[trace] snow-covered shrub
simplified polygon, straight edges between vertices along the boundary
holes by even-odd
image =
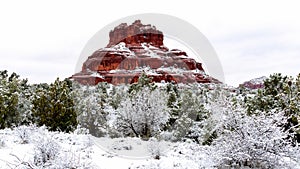
[[[269,116],[262,113],[259,115],[254,115],[250,116],[246,115],[242,112],[233,112],[228,117],[224,127],[223,133],[211,143],[215,153],[218,157],[219,166],[241,167],[246,166],[253,168],[289,168],[292,160],[295,162],[299,161],[299,147],[293,146],[292,142],[289,138],[289,132],[283,130],[281,126],[287,119],[282,113],[275,113]]]
[[[189,117],[187,113],[184,112],[175,122],[171,128],[172,133],[172,137],[171,141],[179,141],[183,139],[183,138],[187,136],[188,132],[189,132],[191,127],[193,124],[193,119]]]
[[[94,87],[79,86],[76,90],[73,91],[75,98],[77,117],[78,122],[81,127],[88,129],[90,134],[97,137],[103,136],[107,135],[107,126],[106,122],[107,122],[106,118],[107,114],[105,110],[106,106],[107,98],[107,92],[104,84],[100,83],[99,82],[98,86]]]
[[[0,136],[0,148],[1,148],[5,146],[5,142],[4,137]]]
[[[51,165],[51,160],[54,160],[57,156],[59,154],[60,148],[59,144],[52,139],[47,137],[48,136],[40,136],[39,140],[35,143],[34,150],[34,164],[37,166],[43,166]]]
[[[235,168],[245,167],[245,166],[253,168],[283,168],[290,167],[291,161],[295,163],[299,161],[299,148],[293,144],[290,138],[290,132],[282,127],[287,121],[288,119],[283,112],[262,112],[250,115],[246,112],[248,111],[236,101],[234,95],[227,91],[220,90],[210,92],[207,107],[209,111],[208,118],[193,124],[190,134],[198,136],[197,141],[202,144],[209,145],[207,151],[214,162],[213,161],[214,166],[220,168],[224,167]]]
[[[262,112],[260,111],[266,112],[270,112],[274,110],[278,112],[284,112],[284,115],[289,118],[283,126],[286,130],[290,130],[294,134],[293,136],[294,142],[300,143],[300,129],[299,125],[300,121],[300,99],[299,95],[300,91],[300,73],[295,80],[293,77],[285,76],[279,73],[276,73],[264,80],[264,88],[257,91],[257,93],[246,97],[245,103],[247,107],[248,114],[256,114]]]
[[[162,140],[167,141],[175,140],[174,139],[174,133],[171,131],[162,131],[158,137]]]
[[[230,93],[228,91],[220,90],[214,90],[216,91],[211,91],[208,95],[208,102],[206,105],[207,112],[204,115],[207,117],[203,117],[201,120],[194,122],[190,128],[190,132],[188,135],[188,137],[192,138],[196,141],[201,144],[208,145],[221,133],[223,132],[223,126],[225,122],[227,119],[227,115],[232,113],[236,106],[232,101],[232,97]]]
[[[21,144],[25,144],[29,143],[30,139],[30,138],[32,135],[32,131],[38,129],[34,126],[29,126],[21,125],[23,126],[19,126],[15,128],[14,127],[15,134],[20,141]]]
[[[210,107],[211,114],[207,120],[202,123],[203,128],[199,130],[204,134],[199,138],[203,138],[199,142],[209,142],[213,153],[210,155],[215,158],[216,167],[230,167],[238,168],[247,166],[253,168],[288,168],[291,161],[296,162],[299,160],[299,148],[293,145],[289,131],[285,130],[281,127],[286,123],[288,119],[283,112],[262,112],[250,115],[247,113],[246,109],[233,100],[231,95],[223,91],[215,93],[216,99],[212,99]],[[288,158],[290,161],[286,161]]]
[[[77,127],[73,132],[73,133],[79,135],[77,134],[81,134],[85,135],[89,134],[89,130],[85,128],[80,126],[79,124]]]
[[[150,138],[149,141],[150,143],[148,145],[148,150],[153,158],[156,159],[158,159],[159,161],[161,154],[162,156],[163,151],[162,153],[162,149],[161,145],[162,146],[159,141],[155,138]]]
[[[122,98],[126,96],[127,92],[126,91],[126,87],[128,86],[122,86],[124,85],[118,86],[113,85],[112,88],[111,92],[109,94],[109,99],[108,97],[109,104],[112,108],[116,110],[120,105]]]
[[[167,104],[167,96],[165,92],[161,90],[157,89],[152,90],[148,87],[143,87],[136,93],[132,94],[132,96],[123,99],[120,106],[117,111],[115,123],[116,128],[125,135],[129,136],[128,135],[146,138],[146,139],[159,133],[163,128],[168,121],[169,117],[168,109]]]
[[[45,126],[37,128],[33,126],[23,126],[16,128],[11,132],[3,132],[4,134],[11,133],[15,135],[17,130],[21,128],[21,132],[24,129],[28,129],[30,132],[30,142],[34,145],[28,144],[26,149],[28,150],[25,155],[21,153],[25,152],[23,150],[19,151],[19,146],[25,147],[27,145],[18,145],[17,151],[9,154],[11,160],[7,160],[6,165],[11,168],[21,168],[19,169],[28,168],[37,169],[41,168],[52,169],[60,169],[67,168],[71,169],[76,168],[94,168],[92,161],[92,157],[93,151],[92,147],[93,143],[89,136],[85,134],[72,134],[60,132],[49,132]],[[9,144],[18,144],[14,142]],[[7,139],[9,141],[13,139]]]
[[[60,152],[59,157],[56,158],[52,163],[52,168],[70,169],[75,169],[80,168],[84,169],[85,168],[93,168],[91,159],[86,159],[88,158],[82,159],[83,157],[80,156],[83,155],[77,152],[67,151],[65,152]]]

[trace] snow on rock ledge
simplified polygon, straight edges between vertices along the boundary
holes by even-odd
[[[106,82],[114,84],[129,83],[137,83],[139,76],[144,72],[148,77],[152,77],[152,81],[160,83],[162,81],[180,83],[220,83],[218,80],[206,75],[201,63],[197,62],[192,58],[188,57],[186,52],[176,49],[169,50],[164,44],[163,41],[164,37],[162,32],[156,29],[155,26],[147,25],[143,25],[140,20],[136,20],[133,24],[129,25],[123,23],[116,27],[109,34],[110,39],[108,44],[105,48],[101,48],[93,53],[83,64],[81,72],[75,74],[70,78],[82,84],[95,85],[101,82]],[[153,71],[143,70],[149,68]],[[146,73],[150,71],[150,75]]]

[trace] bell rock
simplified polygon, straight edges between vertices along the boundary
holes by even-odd
[[[152,82],[195,83],[221,83],[218,80],[211,77],[206,74],[202,66],[202,64],[189,57],[186,52],[178,49],[169,49],[164,44],[164,33],[156,29],[156,27],[149,24],[143,25],[140,20],[137,20],[130,25],[123,23],[113,29],[109,34],[109,41],[107,46],[97,50],[83,63],[81,71],[74,75],[70,78],[82,84],[89,85],[95,85],[101,82],[106,82],[114,84],[127,84],[136,83],[142,72],[152,79]]]

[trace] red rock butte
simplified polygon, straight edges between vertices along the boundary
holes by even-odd
[[[82,69],[79,73],[74,74],[71,78],[82,84],[89,85],[95,85],[101,82],[106,82],[114,84],[131,83],[136,83],[141,74],[144,73],[151,78],[153,82],[162,82],[187,83],[220,83],[218,80],[208,76],[202,67],[202,63],[196,62],[195,59],[188,57],[186,52],[176,49],[169,50],[163,43],[164,36],[161,31],[157,30],[155,26],[147,25],[142,24],[140,20],[137,20],[130,25],[123,23],[116,27],[109,34],[110,39],[108,44],[105,48],[101,48],[93,53],[83,64]]]

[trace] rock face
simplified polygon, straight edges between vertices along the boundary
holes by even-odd
[[[143,25],[139,19],[130,25],[123,23],[116,27],[109,34],[110,40],[107,46],[96,51],[84,62],[81,72],[75,74],[70,78],[82,84],[95,85],[101,82],[106,82],[114,84],[129,83],[133,83],[137,82],[140,75],[144,72],[148,77],[152,77],[152,81],[156,82],[160,82],[191,83],[195,82],[202,83],[220,83],[219,81],[206,75],[202,67],[202,64],[187,56],[186,52],[176,49],[169,50],[164,44],[163,41],[164,37],[162,32],[158,30],[153,26],[149,25]]]
[[[109,33],[110,40],[108,45],[107,46],[107,47],[111,47],[121,42],[123,42],[128,45],[131,46],[140,46],[141,43],[146,43],[159,48],[159,47],[163,45],[163,33],[155,28],[156,27],[149,25],[151,24],[145,25],[143,25],[140,20],[136,20],[133,24],[128,26],[126,23],[123,23],[118,26],[114,28],[114,30]]]
[[[242,84],[239,85],[239,87],[243,87],[249,89],[259,89],[264,88],[264,80],[268,77],[263,76],[258,78],[257,78],[247,81]]]

